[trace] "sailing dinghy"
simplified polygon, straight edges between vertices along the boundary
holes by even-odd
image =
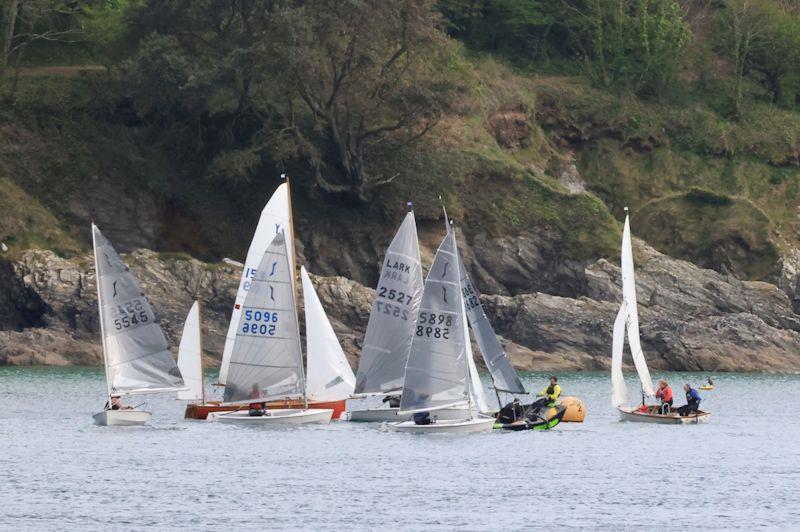
[[[291,200],[288,179],[277,188],[262,211],[257,227],[249,248],[232,313],[221,364],[218,385],[225,386],[230,364],[230,358],[236,338],[236,327],[241,315],[243,302],[258,271],[258,267],[272,239],[282,230],[286,231],[288,254],[292,275],[291,281],[296,293],[295,262]],[[315,356],[317,347],[312,347],[312,356],[309,360],[309,383],[308,394],[311,407],[322,408],[334,408],[334,419],[338,419],[346,408],[346,401],[350,394],[346,386],[339,385],[334,388],[326,388],[324,392],[316,390],[316,377],[321,371],[323,380],[330,372],[323,368],[338,367],[343,383],[354,380],[351,369],[340,364],[341,360],[334,349],[323,349],[323,357]],[[190,402],[186,407],[185,418],[205,420],[209,413],[247,409],[247,404],[224,404],[219,401],[208,401],[204,399],[200,402]],[[326,337],[326,345],[333,346],[332,340],[324,329],[323,317],[326,323],[327,319],[320,306],[318,311],[313,311],[315,316],[310,322],[307,318],[307,325],[312,334],[321,334]],[[305,404],[298,400],[267,401],[266,408],[303,408]],[[322,383],[327,386],[335,377]],[[316,367],[318,362],[322,364],[321,368]]]
[[[703,411],[686,416],[681,416],[675,412],[662,414],[658,405],[645,405],[645,398],[655,396],[651,378],[641,346],[631,236],[628,212],[629,208],[625,207],[626,216],[624,225],[621,249],[621,264],[623,300],[614,323],[612,347],[611,377],[612,383],[612,404],[619,412],[622,421],[629,421],[662,424],[684,424],[705,422],[711,414]],[[626,331],[629,346],[641,385],[642,403],[637,407],[629,406],[629,397],[622,370],[622,361]]]
[[[329,423],[334,409],[309,408],[303,364],[292,267],[285,233],[282,229],[274,238],[264,254],[250,283],[249,289],[241,307],[235,338],[229,361],[223,403],[234,404],[249,404],[248,409],[209,414],[207,420],[252,425],[269,425],[283,423]],[[302,401],[301,407],[265,409],[261,405],[271,401],[298,401]]]
[[[400,432],[431,433],[466,433],[491,431],[495,418],[476,414],[472,388],[473,381],[468,360],[472,357],[466,314],[459,274],[457,245],[454,232],[450,229],[438,249],[425,283],[418,317],[405,370],[399,413],[414,416],[414,420],[387,424],[390,429]],[[441,419],[436,413],[446,410],[464,411],[464,417],[456,419]]]
[[[348,415],[350,421],[395,421],[410,418],[406,416],[399,418],[396,398],[402,387],[405,367],[414,334],[423,288],[422,271],[414,213],[409,210],[386,252],[369,319],[362,352],[358,367],[354,393],[356,398],[380,397],[395,405],[376,408],[351,408]]]
[[[170,351],[164,334],[151,308],[134,277],[113,247],[93,223],[92,230],[100,325],[106,378],[108,402],[104,411],[93,415],[94,422],[99,425],[144,425],[150,418],[152,413],[134,408],[115,408],[121,396],[173,392],[185,388],[183,379]]]

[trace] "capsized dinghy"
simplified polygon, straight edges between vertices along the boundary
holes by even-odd
[[[97,425],[144,425],[152,415],[145,411],[134,409],[112,409],[122,396],[174,392],[185,388],[183,379],[170,351],[165,337],[148,302],[131,272],[109,242],[93,223],[92,230],[99,313],[108,399],[105,410],[92,416]]]
[[[468,360],[472,355],[469,339],[466,314],[459,273],[457,248],[454,230],[449,230],[438,249],[425,283],[417,322],[405,371],[400,406],[400,414],[418,414],[414,420],[388,424],[389,429],[399,432],[428,433],[467,433],[491,431],[494,422],[494,418],[473,413],[475,408],[472,390],[473,379]],[[435,417],[438,410],[465,408],[465,418],[454,420],[440,420]]]
[[[638,315],[630,225],[627,206],[621,248],[621,263],[623,299],[614,324],[612,348],[611,376],[612,384],[612,404],[619,412],[621,421],[629,421],[660,424],[684,424],[705,422],[711,413],[700,411],[696,414],[682,417],[674,411],[666,414],[661,413],[658,406],[644,404],[645,397],[654,397],[655,395],[651,378],[641,346]],[[642,406],[624,406],[630,402],[622,370],[622,360],[626,331],[630,350],[641,385],[642,397]]]
[[[249,403],[248,412],[239,411],[209,414],[208,421],[269,425],[279,423],[329,423],[334,409],[320,409],[312,412],[307,406],[306,383],[303,367],[295,293],[292,281],[293,277],[285,233],[282,229],[272,240],[249,284],[249,289],[242,305],[233,348],[230,356],[223,402],[231,404]],[[299,399],[303,401],[303,408],[266,412],[261,405],[269,401],[277,401]]]

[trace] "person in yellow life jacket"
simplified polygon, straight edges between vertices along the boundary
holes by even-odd
[[[540,398],[531,405],[534,411],[544,407],[554,407],[561,393],[561,388],[558,382],[558,378],[551,375],[549,385],[542,390],[538,395]]]

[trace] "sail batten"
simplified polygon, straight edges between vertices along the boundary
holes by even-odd
[[[163,332],[149,304],[133,275],[109,242],[96,226],[92,226],[98,293],[98,304],[102,334],[108,394],[152,393],[166,391],[177,391],[185,388],[182,376],[173,358]]]
[[[292,275],[288,244],[283,229],[273,239],[261,258],[242,305],[228,367],[228,375],[223,401],[227,403],[248,400],[257,400],[261,401],[301,396],[305,396],[305,385],[294,289],[291,281]]]
[[[282,183],[276,190],[262,211],[257,227],[249,247],[235,301],[226,338],[220,370],[218,383],[222,385],[226,384],[229,367],[229,363],[234,344],[243,304],[253,280],[259,272],[258,267],[265,252],[276,235],[283,230],[286,234],[289,262],[292,274],[289,281],[294,288],[295,257],[294,243],[290,237],[292,233],[289,190],[287,183]]]
[[[416,228],[413,212],[409,212],[398,230],[386,252],[370,315],[356,378],[355,394],[374,394],[387,393],[402,387],[404,372],[414,334],[423,288],[422,272]]]

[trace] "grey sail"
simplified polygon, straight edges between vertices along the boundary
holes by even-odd
[[[184,389],[184,381],[169,348],[164,334],[150,306],[131,272],[111,245],[96,226],[92,225],[98,292],[98,301],[102,331],[108,394],[131,394]]]
[[[509,360],[484,310],[479,298],[480,295],[470,280],[459,254],[459,267],[462,292],[467,316],[478,346],[491,375],[496,390],[516,394],[523,394],[527,393],[516,372]]]
[[[371,311],[356,379],[355,394],[384,393],[402,388],[404,371],[413,336],[423,288],[423,282],[414,213],[409,211],[387,250]]]
[[[450,231],[437,250],[433,264],[426,279],[417,322],[405,373],[400,408],[400,412],[407,413],[465,406],[469,404],[469,374],[465,333],[464,312],[459,281],[458,262],[454,233]]]
[[[277,399],[303,397],[305,393],[303,366],[291,268],[284,233],[282,229],[274,238],[264,254],[242,305],[231,355],[224,396],[224,402],[235,402],[258,399],[264,401]]]

